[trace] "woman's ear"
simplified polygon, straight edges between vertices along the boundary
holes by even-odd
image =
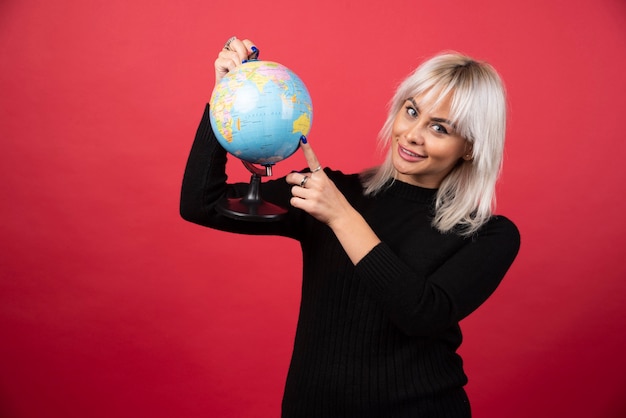
[[[464,155],[463,154],[462,159],[466,161],[470,161],[473,160],[473,146],[471,143],[467,142],[466,145],[466,147]]]

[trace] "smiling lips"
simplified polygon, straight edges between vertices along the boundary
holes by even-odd
[[[423,159],[427,158],[427,156],[418,154],[407,149],[399,145],[398,146],[398,152],[401,157],[405,160],[412,162],[422,161]]]

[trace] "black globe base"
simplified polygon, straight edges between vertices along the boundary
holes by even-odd
[[[223,215],[234,219],[247,221],[260,222],[276,221],[281,219],[288,211],[281,207],[263,200],[260,195],[261,175],[271,175],[271,166],[266,166],[264,171],[253,166],[245,161],[244,164],[252,174],[246,197],[238,198],[229,198],[225,197],[220,200],[216,207],[217,211]]]
[[[285,209],[273,204],[262,200],[255,202],[244,201],[244,199],[223,198],[218,204],[217,209],[223,215],[231,218],[246,221],[261,222],[276,221],[281,219],[287,212]]]

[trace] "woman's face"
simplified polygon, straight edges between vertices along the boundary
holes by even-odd
[[[422,96],[407,99],[395,118],[392,130],[392,161],[397,173],[396,178],[407,183],[427,188],[438,188],[443,180],[451,171],[461,158],[471,160],[471,145],[457,133],[449,119],[451,96],[450,94],[435,107],[432,107],[432,102],[422,102]]]

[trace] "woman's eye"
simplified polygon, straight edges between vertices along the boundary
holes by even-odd
[[[433,130],[434,130],[438,133],[444,134],[448,134],[448,132],[446,128],[443,125],[439,124],[433,124]]]
[[[407,106],[406,109],[408,115],[412,117],[417,117],[418,115],[417,111],[411,106]]]

